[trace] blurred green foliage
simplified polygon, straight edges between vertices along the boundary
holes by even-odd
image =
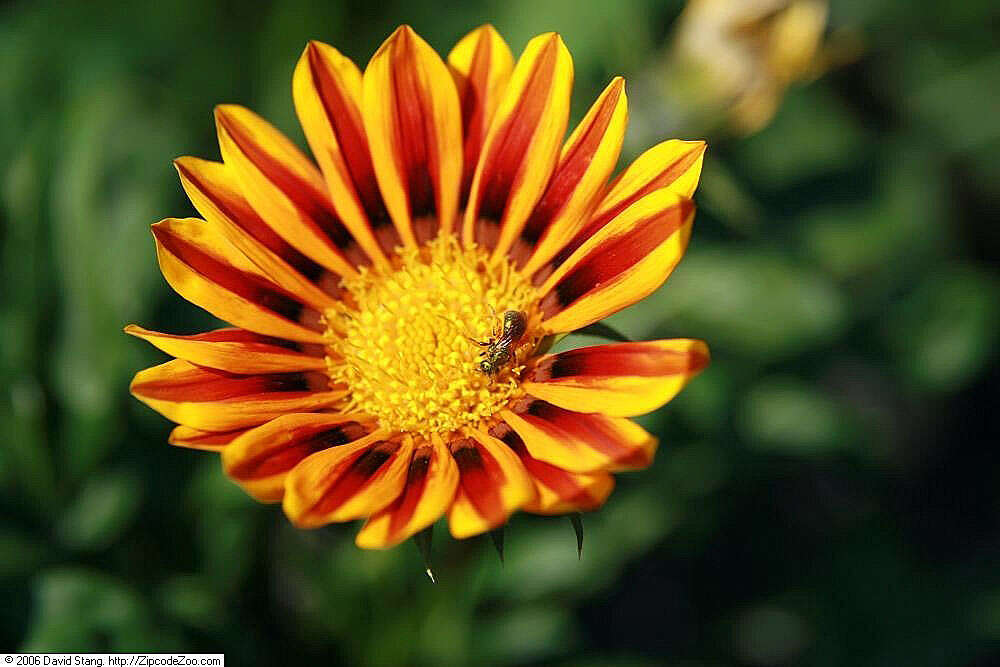
[[[359,552],[350,525],[299,533],[272,507],[259,507],[223,477],[214,456],[166,446],[167,423],[126,394],[130,374],[163,358],[119,331],[129,321],[180,334],[205,329],[212,319],[170,293],[158,273],[146,225],[166,216],[191,214],[169,162],[180,153],[217,157],[210,109],[218,102],[252,106],[300,141],[290,96],[291,69],[307,39],[328,40],[362,64],[396,25],[408,21],[441,52],[478,23],[493,22],[517,52],[532,34],[554,29],[562,32],[576,60],[576,119],[612,75],[640,76],[661,58],[681,3],[654,0],[454,3],[291,0],[257,4],[176,0],[146,3],[34,0],[0,8],[0,271],[4,285],[0,307],[0,650],[181,650],[225,653],[233,665],[315,660],[338,664],[784,665],[988,665],[1000,659],[1000,549],[996,414],[1000,225],[1000,53],[996,45],[997,8],[988,0],[955,3],[849,0],[832,3],[830,26],[858,31],[865,49],[860,59],[808,84],[793,87],[770,127],[745,140],[713,135],[698,200],[701,206],[689,255],[663,289],[610,321],[632,337],[691,336],[710,341],[714,364],[671,405],[641,420],[663,440],[656,464],[646,472],[623,476],[607,507],[587,517],[582,561],[568,520],[517,515],[507,530],[506,566],[500,568],[487,538],[454,543],[439,526],[434,547],[439,585],[427,582],[417,550],[408,544],[388,552]],[[630,133],[628,159],[651,142],[693,131],[665,123]],[[654,119],[661,100],[636,94],[629,102]]]

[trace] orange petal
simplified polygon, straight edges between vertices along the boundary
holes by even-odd
[[[242,328],[266,335],[304,342],[325,343],[319,324],[315,329],[301,325],[301,321],[318,321],[318,315],[303,306],[296,298],[262,276],[259,269],[226,240],[217,228],[196,219],[168,219],[152,225],[160,269],[169,284],[184,298],[222,319]]]
[[[286,137],[269,123],[248,109],[237,105],[219,105],[215,111],[217,130],[221,152],[226,166],[232,168],[246,199],[261,217],[290,244],[319,264],[342,276],[356,275],[355,265],[368,263],[368,257],[359,249],[357,239],[369,233],[366,229],[348,230],[337,216],[325,192],[325,182],[313,163]],[[370,247],[375,241],[369,239],[364,246]]]
[[[285,475],[305,458],[314,453],[356,441],[370,433],[374,429],[367,420],[356,415],[307,413],[303,414],[286,414],[248,431],[231,442],[222,452],[222,461],[225,472],[252,496],[262,502],[277,502],[283,498]]]
[[[487,132],[507,86],[513,66],[513,57],[507,44],[493,27],[487,24],[474,30],[461,39],[449,54],[447,60],[454,76],[460,100],[463,125],[464,151],[462,189],[462,201],[467,198],[472,179]]]
[[[708,346],[702,341],[686,339],[652,341],[602,345],[571,350],[541,357],[525,375],[522,386],[530,395],[561,407],[587,413],[599,413],[622,417],[636,416],[656,409],[672,399],[691,379],[707,366],[709,359]]]
[[[605,472],[589,473],[574,473],[539,460],[531,456],[520,437],[506,423],[499,423],[489,429],[490,435],[502,441],[517,454],[528,473],[532,477],[538,494],[536,500],[523,507],[526,511],[539,514],[553,515],[594,510],[602,505],[613,490],[615,484],[613,475]]]
[[[628,115],[623,79],[617,76],[606,88],[571,135],[563,149],[557,166],[543,196],[535,208],[509,253],[526,275],[530,275],[547,261],[581,229],[598,200],[617,162],[623,142]]]
[[[370,229],[382,247],[364,247],[378,263],[387,263],[382,250],[391,251],[400,242],[384,204],[378,186],[361,115],[362,75],[356,65],[333,47],[317,41],[309,41],[296,67],[293,79],[293,94],[296,111],[308,142],[320,166],[335,210],[350,229]],[[363,245],[368,237],[364,236],[358,239]]]
[[[181,157],[174,161],[183,187],[196,208],[208,222],[213,223],[227,240],[246,255],[272,280],[314,307],[321,309],[332,305],[333,299],[315,284],[329,272],[321,266],[297,250],[280,236],[258,215],[244,198],[232,171],[223,164],[192,157]]]
[[[364,73],[362,113],[377,178],[387,208],[404,242],[412,246],[433,236],[438,229],[445,233],[452,229],[457,210],[462,166],[462,123],[458,97],[452,75],[435,51],[406,24],[398,28],[375,53]]]
[[[399,497],[391,505],[371,516],[358,534],[356,540],[357,545],[363,548],[388,548],[396,545],[433,523],[444,514],[452,502],[459,482],[459,474],[457,466],[449,451],[440,438],[434,438],[432,443],[421,443],[414,450],[409,466],[405,488]]]
[[[627,419],[594,414],[586,414],[564,409],[540,400],[528,399],[500,412],[500,417],[520,436],[532,457],[569,471],[585,473],[644,468],[651,463],[656,447],[656,439],[635,423]]]
[[[138,372],[130,385],[131,394],[172,421],[204,431],[228,431],[263,423],[285,413],[314,411],[329,407],[345,395],[345,391],[326,391],[326,376],[319,373],[292,373],[249,375],[238,375],[201,367],[178,359]]]
[[[544,327],[551,332],[567,332],[590,324],[642,299],[660,286],[680,260],[687,245],[694,214],[694,203],[662,188],[636,202],[590,238],[553,273],[539,290]]]
[[[633,161],[609,186],[606,193],[595,211],[592,220],[596,223],[603,220],[602,226],[639,199],[655,190],[666,188],[688,199],[692,198],[700,178],[704,155],[708,145],[703,141],[669,140],[650,148]]]
[[[243,429],[221,432],[205,431],[181,425],[175,427],[168,437],[168,443],[176,446],[207,451],[221,451],[230,443],[248,429]]]
[[[127,325],[123,331],[148,342],[170,355],[198,365],[241,374],[250,374],[301,371],[325,371],[327,367],[324,356],[312,356],[298,352],[296,344],[235,328],[227,328],[194,335],[173,335],[148,330],[135,325]]]
[[[504,523],[511,513],[535,499],[536,495],[534,485],[519,459],[507,446],[486,434],[470,428],[466,433],[468,437],[460,438],[450,443],[451,452],[460,473],[459,485],[448,515],[451,534],[456,538],[465,538],[491,530]]]
[[[700,177],[704,154],[707,147],[704,141],[668,140],[644,152],[611,183],[605,194],[585,225],[562,247],[546,267],[540,262],[534,262],[531,271],[545,272],[564,263],[566,259],[598,231],[626,209],[643,197],[659,189],[665,188],[686,198],[692,198]]]
[[[561,38],[553,32],[532,38],[514,69],[485,141],[474,176],[463,225],[463,237],[466,243],[476,243],[503,254],[517,236],[543,193],[556,164],[568,121],[573,75],[572,59]]]
[[[352,443],[320,451],[304,459],[286,476],[283,509],[291,521],[299,528],[313,528],[333,522],[341,522],[369,516],[389,505],[399,496],[405,484],[413,445],[410,437],[401,440],[386,440],[387,434],[381,430]]]

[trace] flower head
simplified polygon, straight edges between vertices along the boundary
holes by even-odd
[[[828,15],[828,0],[689,0],[679,20],[674,45],[679,70],[686,70],[696,81],[688,82],[687,91],[701,97],[702,114],[710,107],[726,107],[726,113],[735,130],[745,135],[756,132],[768,124],[776,112],[788,86],[819,74],[832,54],[831,44],[823,44]]]
[[[608,185],[621,148],[627,115],[623,80],[613,79],[565,143],[573,74],[571,57],[557,34],[532,39],[515,65],[506,43],[487,25],[461,39],[444,62],[409,26],[400,27],[377,51],[363,73],[332,47],[311,41],[299,61],[293,83],[295,107],[318,167],[275,128],[245,108],[225,104],[215,110],[223,163],[187,157],[175,161],[182,184],[203,219],[168,219],[152,226],[161,271],[178,294],[234,326],[196,335],[170,335],[130,326],[125,329],[177,358],[137,374],[130,388],[136,397],[179,424],[169,438],[175,445],[219,451],[227,474],[258,500],[282,503],[287,516],[300,527],[366,518],[356,542],[363,547],[391,547],[447,514],[452,534],[462,538],[498,527],[518,508],[548,515],[600,507],[613,488],[613,472],[649,465],[656,439],[626,418],[655,409],[672,398],[709,360],[705,344],[687,339],[615,344],[544,354],[554,337],[587,326],[645,297],[663,282],[680,259],[689,238],[704,142],[673,140],[651,148]]]

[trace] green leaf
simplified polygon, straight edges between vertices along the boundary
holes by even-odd
[[[809,384],[789,376],[767,378],[752,388],[745,397],[738,418],[738,427],[751,446],[763,450],[803,456],[821,455],[844,448],[850,441],[849,419],[844,409],[831,398]]]
[[[579,513],[575,513],[568,516],[575,532],[578,552],[578,560],[582,559],[582,553],[584,537],[584,532],[582,520],[582,515]]]
[[[167,580],[157,591],[156,599],[167,614],[186,625],[200,629],[214,629],[224,626],[229,619],[229,612],[217,590],[206,578],[190,575],[178,575]]]
[[[79,494],[59,521],[57,531],[60,541],[71,548],[94,551],[105,548],[117,540],[134,519],[142,504],[142,487],[135,473],[122,471],[106,473],[92,478],[84,485]]]
[[[491,541],[498,555],[502,567],[504,563],[504,550],[505,528],[505,524],[496,529],[489,532],[490,534]]]
[[[791,186],[820,174],[852,166],[857,163],[870,143],[866,141],[866,134],[842,100],[831,92],[819,86],[798,86],[789,89],[777,114],[771,124],[763,130],[739,143],[737,152],[747,174],[759,185],[773,189]]]
[[[946,243],[947,227],[940,224],[945,199],[935,166],[940,156],[931,150],[921,150],[895,142],[887,142],[883,149],[887,157],[881,164],[875,179],[874,191],[848,203],[822,202],[808,209],[807,213],[794,224],[800,235],[804,254],[839,280],[864,281],[862,297],[868,299],[887,297],[897,285],[913,279],[913,275],[921,270]]]
[[[968,266],[959,265],[929,274],[915,289],[888,312],[885,318],[884,337],[895,365],[910,382],[922,389],[940,391],[954,391],[972,380],[994,357],[1000,323],[1000,280],[993,274]]]
[[[35,583],[35,604],[26,639],[19,650],[26,652],[59,652],[63,651],[86,652],[123,652],[171,650],[178,646],[168,629],[155,622],[144,599],[124,584],[108,576],[83,569],[60,569],[44,572]]]
[[[619,342],[631,342],[628,337],[613,327],[603,322],[596,322],[572,332],[572,335],[579,335],[597,337]]]
[[[675,446],[660,456],[666,459],[663,465],[671,487],[682,494],[693,497],[703,497],[717,491],[727,480],[731,474],[731,463],[725,451],[715,443],[709,442]]]
[[[37,571],[40,565],[51,559],[52,555],[52,549],[40,541],[23,535],[4,527],[0,527],[0,581],[29,575]]]
[[[425,571],[432,583],[436,583],[436,581],[432,566],[432,552],[433,524],[425,529],[417,533],[413,536],[413,540],[419,551],[425,567]]]

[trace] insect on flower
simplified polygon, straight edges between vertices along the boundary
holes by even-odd
[[[485,348],[479,355],[483,358],[479,365],[479,370],[489,376],[496,376],[514,357],[513,350],[522,339],[527,329],[527,315],[523,311],[513,310],[507,310],[503,315],[501,327],[499,333],[495,328],[492,337],[486,341],[470,340],[478,346]]]

